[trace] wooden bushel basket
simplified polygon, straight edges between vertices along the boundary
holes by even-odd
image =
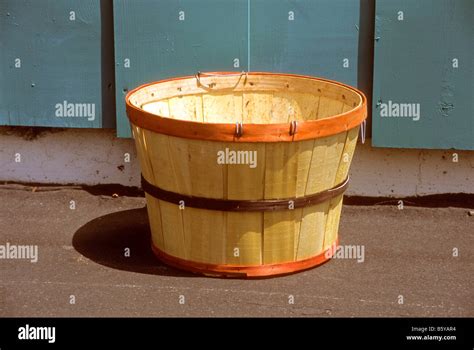
[[[126,103],[142,171],[142,185],[145,191],[152,236],[152,249],[165,264],[208,275],[234,277],[258,277],[290,273],[318,265],[329,259],[337,243],[343,192],[347,185],[349,168],[355,148],[359,129],[367,114],[366,99],[358,90],[337,82],[305,76],[270,73],[227,73],[219,72],[166,80],[141,86],[127,94]]]

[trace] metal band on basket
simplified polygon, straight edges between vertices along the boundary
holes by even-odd
[[[342,194],[347,189],[349,181],[349,176],[341,183],[332,188],[321,192],[306,196],[294,198],[278,199],[250,200],[238,200],[220,199],[200,197],[185,195],[162,189],[148,182],[142,175],[141,182],[143,190],[148,194],[158,199],[178,205],[209,210],[228,211],[269,211],[290,210],[315,205]]]

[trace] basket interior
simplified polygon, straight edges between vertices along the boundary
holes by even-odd
[[[131,104],[150,113],[169,118],[210,123],[234,123],[238,122],[258,124],[266,124],[285,123],[293,121],[315,120],[335,116],[349,111],[358,107],[362,102],[362,97],[357,91],[345,86],[326,81],[296,76],[257,74],[235,75],[201,76],[199,80],[195,77],[165,81],[149,85],[138,90],[129,96]]]

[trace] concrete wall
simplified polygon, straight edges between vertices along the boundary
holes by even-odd
[[[0,127],[0,181],[31,182],[63,184],[85,184],[89,185],[104,184],[121,184],[127,186],[139,186],[139,166],[136,156],[134,143],[132,139],[115,138],[115,129],[56,129],[34,128]],[[126,153],[130,153],[130,162],[126,164],[125,159]],[[22,157],[20,162],[15,161],[18,154]]]
[[[139,165],[137,160],[133,140],[116,138],[114,130],[74,129],[57,129],[0,127],[0,181],[93,185],[102,184],[119,184],[127,186],[139,186]],[[474,151],[454,151],[372,148],[368,139],[365,145],[359,144],[355,156],[351,170],[351,183],[347,194],[363,196],[391,196],[396,197],[448,193],[474,193]],[[126,162],[127,153],[130,155],[130,162]]]
[[[397,149],[393,148],[374,148],[370,146],[370,138],[365,145],[359,144],[351,168],[351,183],[348,191],[350,195],[394,197],[415,196],[449,193],[474,193],[474,151]]]

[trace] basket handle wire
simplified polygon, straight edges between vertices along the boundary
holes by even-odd
[[[224,89],[228,89],[232,90],[236,88],[240,82],[243,76],[244,77],[245,77],[244,81],[244,85],[247,81],[248,76],[248,72],[244,71],[240,72],[232,73],[221,74],[217,73],[207,73],[198,71],[195,75],[198,85],[204,88],[209,90],[213,90],[215,85],[211,84],[206,84],[201,81],[202,76],[203,77],[216,77],[235,76],[239,76],[239,78],[234,86]]]

